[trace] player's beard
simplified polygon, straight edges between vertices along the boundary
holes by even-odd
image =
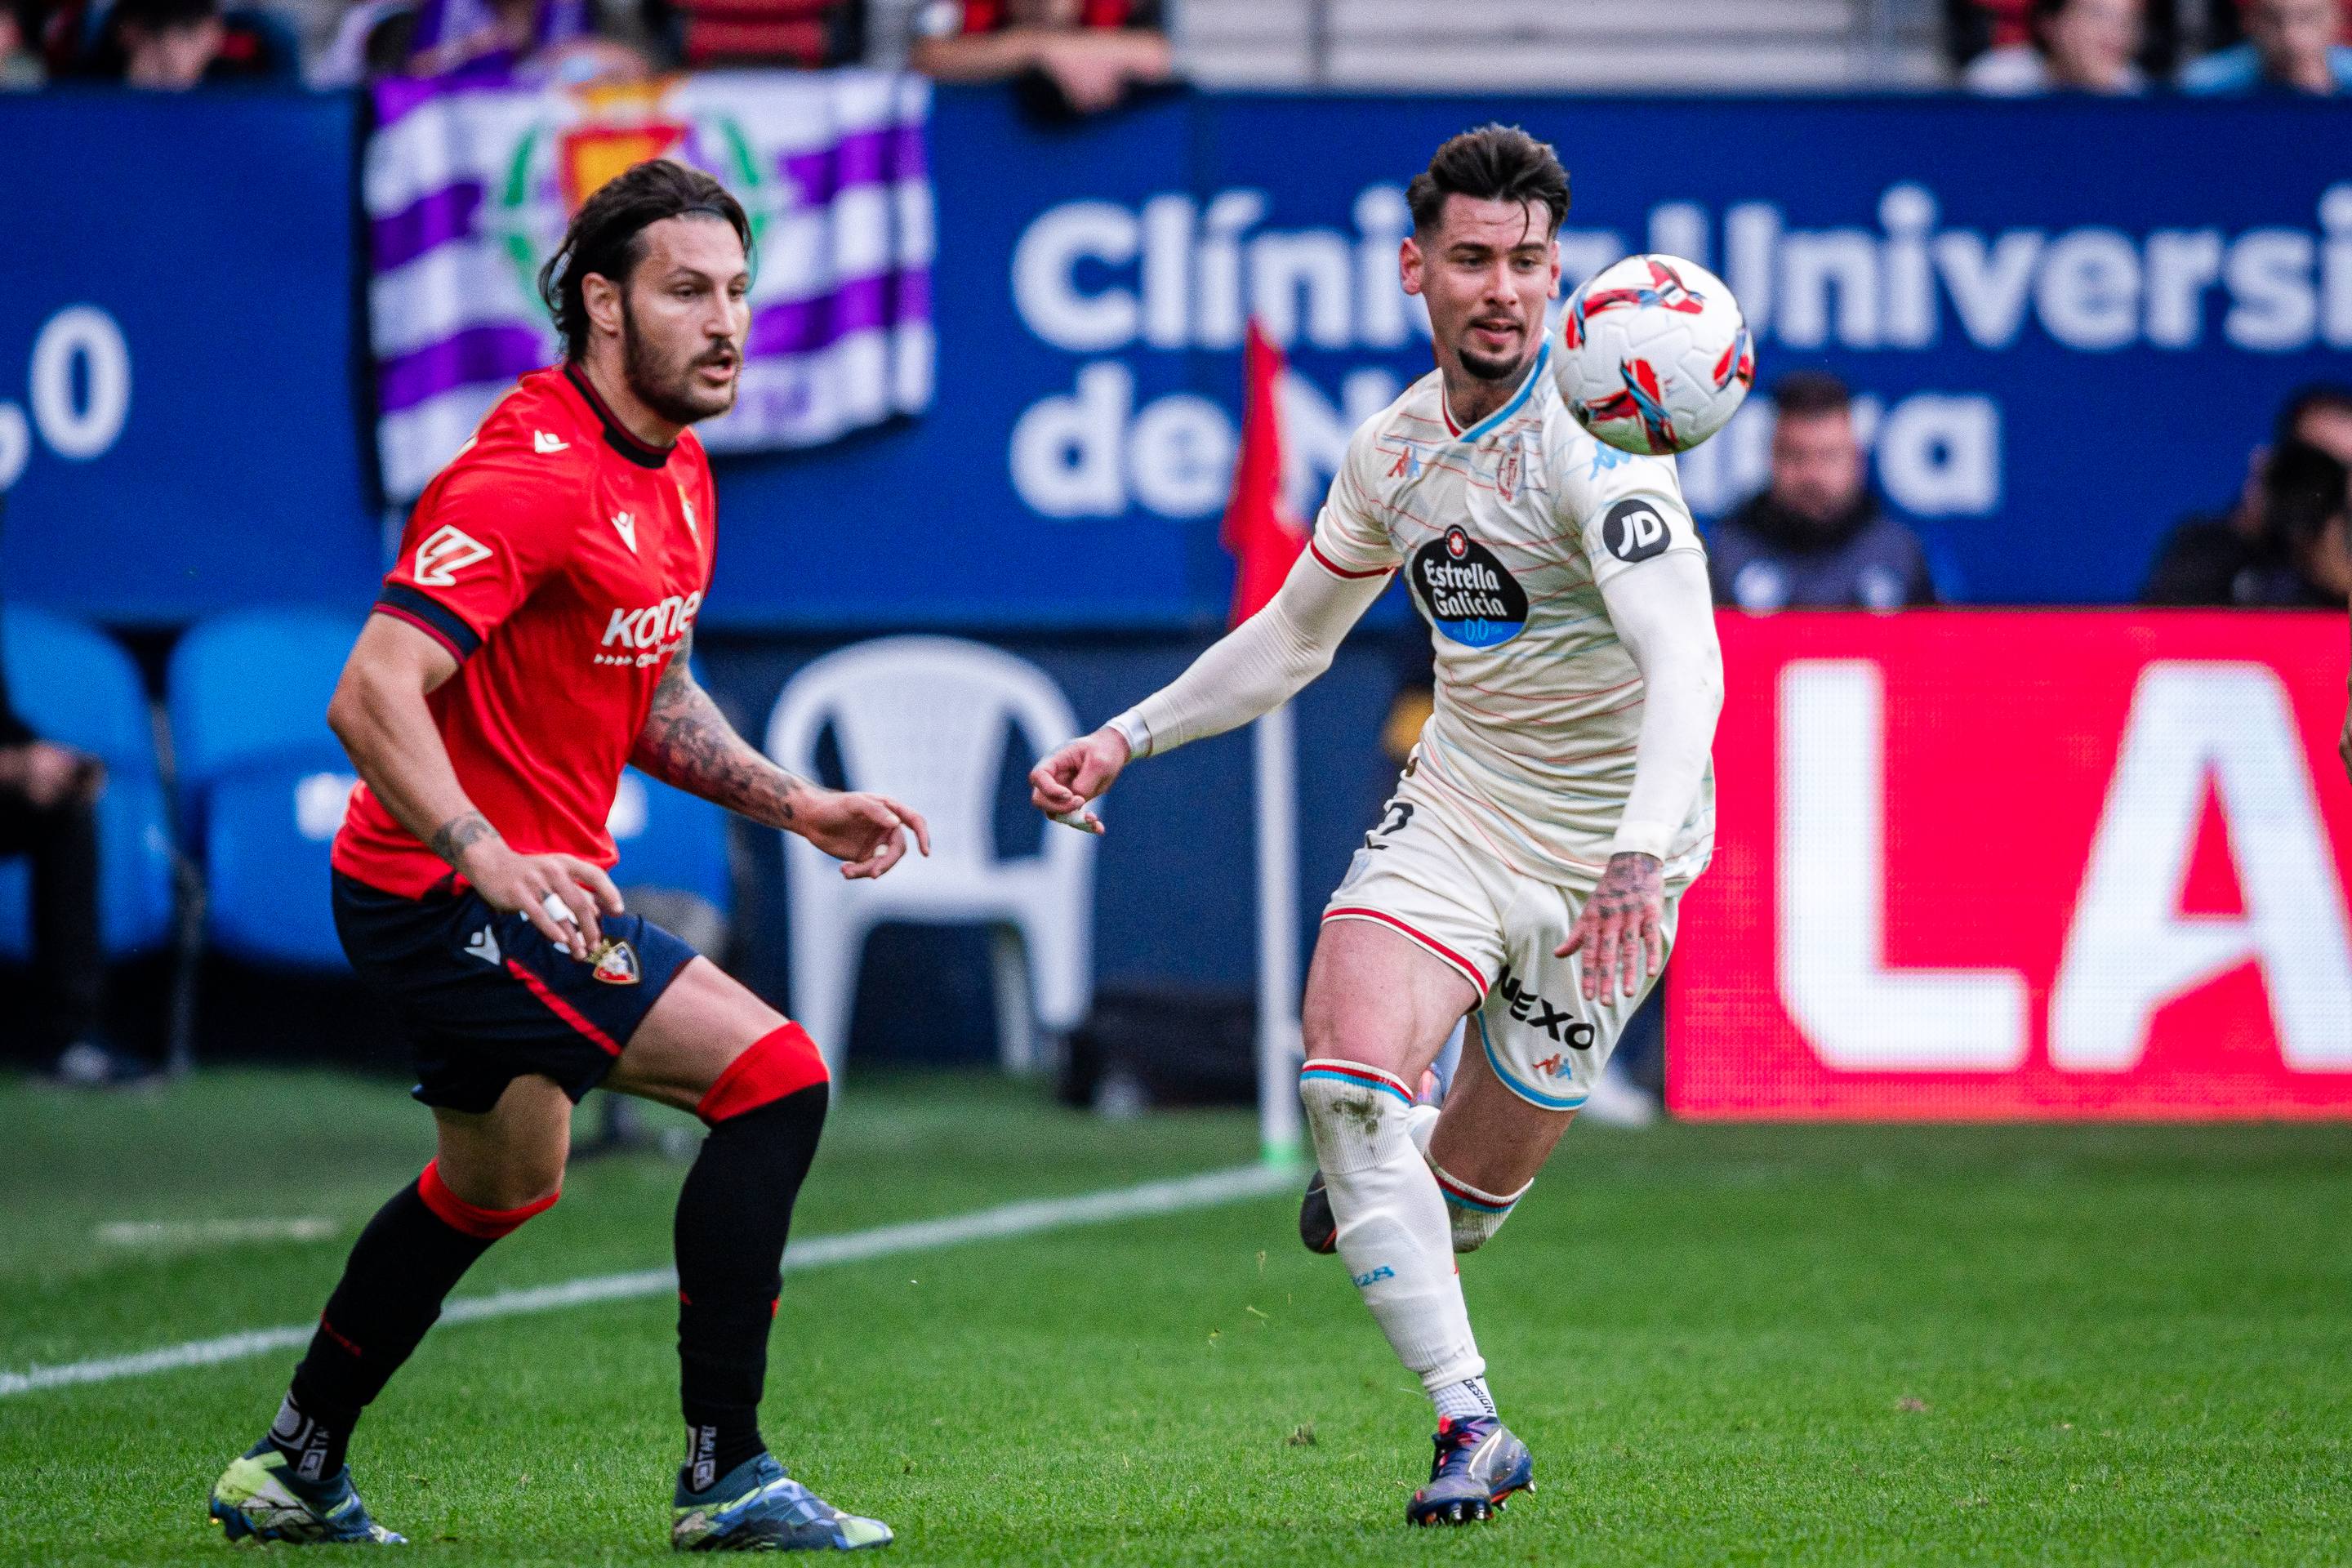
[[[1468,331],[1466,327],[1456,342],[1456,361],[1465,373],[1480,381],[1496,383],[1514,381],[1524,373],[1530,357],[1529,338],[1523,332],[1521,339],[1521,352],[1507,360],[1477,352],[1467,345]]]
[[[707,349],[681,363],[666,362],[647,336],[639,332],[625,294],[623,301],[625,374],[631,392],[640,403],[665,420],[683,426],[726,413],[735,403],[739,391],[741,356],[731,345],[714,350]],[[721,389],[712,389],[699,383],[696,374],[703,365],[731,361],[738,370]]]

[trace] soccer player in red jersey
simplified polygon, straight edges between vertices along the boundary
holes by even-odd
[[[648,162],[617,177],[585,203],[540,281],[567,343],[566,363],[524,376],[424,493],[328,714],[362,780],[333,850],[335,915],[348,956],[404,1026],[438,1133],[437,1157],[364,1227],[271,1430],[215,1484],[210,1510],[231,1539],[397,1542],[361,1505],[343,1457],[353,1424],[438,1318],[445,1296],[489,1245],[557,1201],[573,1104],[597,1084],[696,1112],[711,1129],[680,1193],[675,1226],[682,1402],[689,1442],[676,1489],[671,1543],[681,1550],[885,1545],[888,1527],[838,1511],[787,1475],[767,1450],[756,1421],[792,1205],[815,1150],[827,1103],[827,1072],[807,1035],[672,935],[626,911],[606,871],[617,856],[604,821],[626,764],[824,847],[852,879],[883,875],[928,832],[919,816],[881,795],[830,791],[781,771],[736,734],[689,672],[692,625],[710,584],[716,510],[707,455],[688,426],[732,406],[749,321],[750,228],[742,209],[715,180],[670,162]]]

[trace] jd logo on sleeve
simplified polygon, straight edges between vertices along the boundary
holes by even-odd
[[[1671,530],[1654,503],[1643,499],[1627,499],[1615,503],[1605,515],[1602,524],[1602,543],[1609,552],[1620,561],[1632,564],[1663,553],[1671,541]]]

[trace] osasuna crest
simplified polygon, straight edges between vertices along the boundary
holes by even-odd
[[[625,941],[607,938],[592,952],[593,962],[593,977],[600,982],[614,984],[635,984],[641,981],[641,968],[633,946]]]

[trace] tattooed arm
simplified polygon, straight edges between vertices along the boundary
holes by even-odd
[[[520,912],[551,942],[583,958],[600,937],[599,912],[620,914],[623,902],[604,870],[590,862],[562,854],[522,855],[511,848],[465,794],[427,704],[428,695],[457,672],[457,661],[441,643],[402,619],[380,614],[368,619],[339,681],[326,718],[370,790],[401,825],[467,879],[476,893],[500,912]]]
[[[631,757],[636,766],[656,778],[766,826],[799,834],[844,862],[844,876],[852,879],[880,876],[903,857],[908,844],[902,828],[911,828],[922,854],[929,854],[927,826],[919,815],[884,795],[824,789],[780,768],[740,736],[690,673],[691,634],[670,658]]]
[[[653,776],[769,826],[791,829],[796,825],[796,797],[805,797],[814,786],[776,765],[740,736],[690,672],[690,636],[674,654],[657,687],[631,761]]]

